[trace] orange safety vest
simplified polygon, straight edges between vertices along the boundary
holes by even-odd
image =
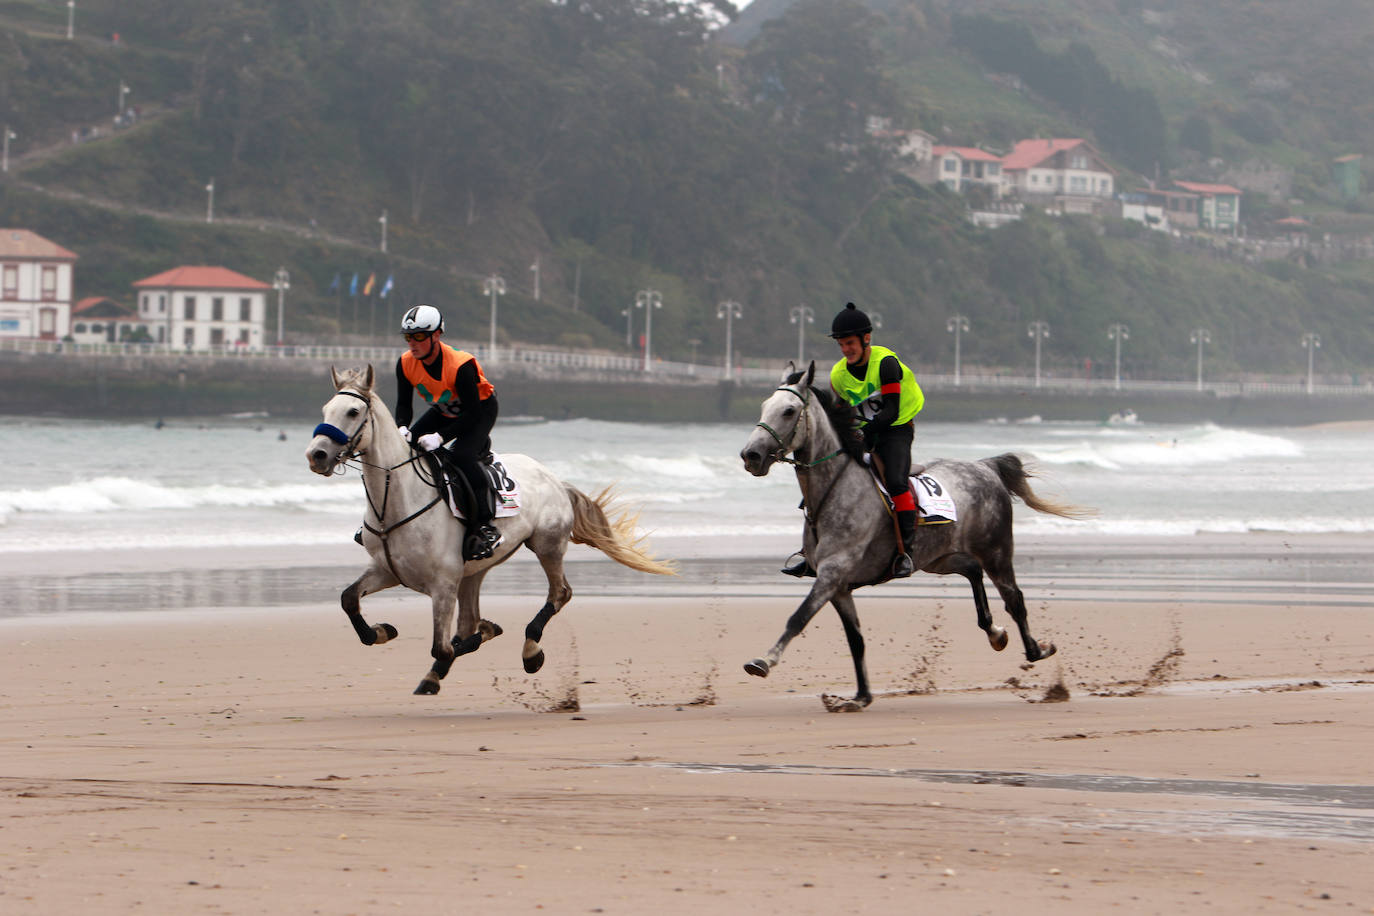
[[[494,394],[494,387],[485,377],[480,366],[473,355],[465,351],[458,350],[440,342],[442,358],[441,378],[437,380],[429,374],[422,362],[411,354],[408,350],[401,355],[401,367],[406,378],[425,401],[449,416],[455,415],[465,406],[457,402],[456,377],[459,369],[469,361],[473,362],[478,374],[478,391],[480,400],[486,400]]]

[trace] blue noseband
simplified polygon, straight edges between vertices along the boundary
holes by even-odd
[[[340,445],[344,445],[348,444],[350,437],[340,429],[328,423],[321,423],[313,430],[312,435],[323,435]]]

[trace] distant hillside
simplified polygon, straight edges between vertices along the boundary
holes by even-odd
[[[442,305],[465,336],[483,338],[491,306],[479,283],[499,271],[510,291],[500,304],[500,334],[530,342],[615,349],[642,333],[645,315],[631,308],[637,289],[660,289],[665,306],[653,316],[654,353],[673,359],[722,349],[724,330],[715,307],[724,298],[745,303],[733,340],[749,356],[795,355],[799,329],[808,353],[832,359],[828,319],[848,299],[883,315],[882,338],[922,367],[947,367],[953,359],[947,317],[969,316],[965,365],[1025,366],[1032,355],[1026,321],[1051,322],[1046,370],[1070,374],[1110,365],[1109,322],[1132,326],[1123,368],[1135,375],[1189,377],[1188,328],[1211,328],[1213,372],[1302,372],[1301,333],[1322,333],[1324,369],[1360,375],[1374,367],[1374,328],[1364,318],[1374,285],[1359,265],[1322,273],[1283,263],[1261,270],[1190,253],[1131,225],[1034,216],[994,232],[969,225],[962,198],[896,177],[891,151],[865,134],[866,117],[880,114],[955,142],[999,145],[1021,136],[1092,136],[1102,126],[1051,94],[1008,90],[954,40],[954,15],[993,15],[1026,26],[1049,61],[1080,42],[1070,59],[1103,69],[1127,92],[1152,95],[1162,113],[1170,167],[1207,163],[1178,144],[1186,119],[1202,111],[1221,159],[1262,156],[1291,165],[1306,203],[1357,222],[1365,201],[1339,210],[1322,170],[1327,157],[1370,135],[1363,102],[1344,89],[1345,125],[1320,89],[1344,71],[1278,45],[1264,74],[1244,68],[1240,33],[1293,25],[1269,5],[1227,0],[1167,17],[1126,0],[1051,0],[1033,18],[1012,1],[755,0],[723,35],[754,29],[745,45],[703,41],[705,20],[667,0],[605,0],[573,5],[536,0],[367,0],[81,1],[78,38],[68,43],[55,4],[12,0],[0,6],[0,108],[17,126],[14,169],[0,185],[0,224],[26,225],[80,252],[77,294],[128,297],[128,282],[176,263],[222,263],[263,278],[284,263],[293,273],[286,327],[298,340],[365,331],[363,316],[388,329],[397,310],[422,299]],[[353,319],[351,297],[329,290],[335,276],[395,276],[395,296]],[[142,116],[132,127],[112,132],[120,83]],[[1317,47],[1332,49],[1338,29],[1320,22]],[[95,126],[104,136],[73,145],[71,133]],[[1117,154],[1125,183],[1144,179]],[[1315,1],[1345,15],[1355,2]],[[213,178],[215,223],[204,222]]]

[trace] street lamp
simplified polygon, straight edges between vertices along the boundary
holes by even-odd
[[[814,324],[814,312],[809,306],[801,305],[790,309],[790,322],[798,325],[798,353],[797,368],[800,369],[804,361],[804,347],[805,325],[809,323]]]
[[[379,222],[381,227],[380,252],[387,253],[387,247],[388,211],[385,209],[379,218]]]
[[[634,311],[632,307],[628,306],[620,312],[627,318],[626,336],[626,344],[627,348],[633,348],[632,337],[632,324]]]
[[[119,85],[118,102],[118,108],[117,113],[122,116],[125,109],[125,97],[132,90],[121,80]]]
[[[494,273],[485,278],[483,285],[483,292],[491,298],[488,361],[495,365],[496,361],[496,337],[498,296],[506,294],[506,285],[504,279],[498,274]]]
[[[534,262],[529,269],[534,274],[533,285],[533,297],[536,302],[540,301],[541,272],[540,259],[537,255]]]
[[[283,342],[284,291],[290,288],[290,274],[283,265],[275,272],[273,286],[278,295],[277,322],[277,345],[281,346]]]
[[[1037,388],[1041,386],[1041,357],[1042,341],[1050,336],[1050,328],[1048,322],[1041,320],[1030,321],[1027,334],[1035,340],[1035,367],[1034,384]]]
[[[66,39],[71,40],[74,35],[74,22],[75,0],[67,0],[68,16]]]
[[[955,361],[954,384],[957,386],[961,384],[961,334],[968,332],[970,328],[969,320],[963,315],[954,315],[947,320],[947,330],[955,335]]]
[[[651,372],[651,349],[652,315],[654,310],[662,308],[662,295],[659,291],[652,289],[644,289],[636,293],[635,307],[644,309],[646,314],[645,333],[645,342],[643,371]]]
[[[9,168],[9,148],[10,140],[17,139],[17,134],[11,130],[6,123],[0,133],[0,137],[3,137],[3,152],[0,156],[0,171],[8,172]]]
[[[729,379],[732,373],[732,323],[734,319],[742,317],[742,305],[735,300],[726,300],[719,303],[717,309],[717,317],[725,319],[726,323],[724,378]]]
[[[1306,390],[1310,396],[1313,392],[1313,375],[1315,350],[1321,347],[1321,339],[1319,334],[1308,332],[1302,336],[1302,345],[1308,352],[1308,362]]]
[[[1211,342],[1210,331],[1204,328],[1195,328],[1190,335],[1190,343],[1195,343],[1197,346],[1197,380],[1196,387],[1198,391],[1202,391],[1202,374],[1203,352],[1204,345]]]
[[[1129,328],[1123,323],[1114,323],[1108,327],[1108,337],[1115,341],[1115,389],[1120,391],[1121,385],[1120,378],[1121,344],[1123,340],[1129,339]]]
[[[213,220],[214,193],[215,185],[215,180],[212,176],[205,188],[208,196],[207,201],[206,222],[210,224]]]

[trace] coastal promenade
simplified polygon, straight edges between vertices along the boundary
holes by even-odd
[[[153,344],[76,344],[56,341],[0,340],[0,412],[86,413],[97,407],[148,415],[244,411],[297,412],[318,408],[319,380],[326,386],[330,367],[377,366],[379,387],[389,393],[397,346],[290,345],[257,351],[231,347],[195,351]],[[1251,423],[1291,423],[1374,418],[1374,384],[1308,383],[1290,376],[1240,381],[1032,376],[964,369],[959,375],[917,370],[928,399],[927,415],[935,419],[1008,418],[1099,419],[1135,412],[1147,421],[1205,419]],[[735,419],[756,413],[759,395],[778,381],[787,359],[747,358],[727,374],[721,365],[660,360],[596,351],[565,350],[521,345],[491,347],[460,339],[454,344],[477,355],[489,377],[502,384],[503,412],[553,416],[664,417],[674,419]],[[674,387],[683,393],[666,405],[662,388]]]

